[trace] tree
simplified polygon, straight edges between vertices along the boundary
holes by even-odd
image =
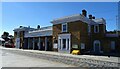
[[[12,39],[15,38],[11,35],[7,36],[10,38],[8,39]]]
[[[9,39],[8,36],[9,38],[9,33],[7,32],[2,32],[4,33],[0,36],[6,41],[10,40]]]
[[[9,35],[9,39],[10,43],[15,43],[13,42],[14,36],[10,35]]]

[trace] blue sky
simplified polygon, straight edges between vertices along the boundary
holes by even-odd
[[[75,14],[81,13],[82,9],[86,9],[88,13],[88,14],[92,14],[93,15],[97,18],[101,18],[102,17],[106,19],[107,25],[107,30],[112,30],[116,29],[116,16],[118,12],[117,13],[118,9],[118,7],[117,9],[118,5],[117,2],[3,2],[2,5],[2,32],[0,32],[0,36],[3,32],[3,31],[7,31],[11,34],[13,35],[13,30],[14,28],[18,28],[20,25],[25,26],[30,26],[36,28],[38,24],[39,25],[42,27],[49,26],[53,25],[49,22],[52,20],[56,18],[60,18],[61,17],[70,15]]]

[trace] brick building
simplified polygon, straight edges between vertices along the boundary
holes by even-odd
[[[120,34],[113,33],[112,35],[112,33],[108,33],[108,31],[106,29],[106,22],[104,18],[101,18],[95,19],[95,17],[91,15],[90,14],[88,18],[87,16],[87,12],[86,10],[82,10],[82,14],[77,14],[73,15],[60,18],[56,19],[51,22],[53,25],[53,44],[58,44],[58,47],[53,49],[59,52],[61,52],[72,53],[70,52],[74,49],[77,49],[81,51],[81,53],[85,53],[86,52],[91,51],[91,53],[95,53],[98,54],[102,53],[106,53],[106,54],[119,52],[120,46],[119,41],[120,43],[120,37],[119,39]]]
[[[45,50],[56,51],[64,53],[70,53],[75,49],[80,50],[80,52],[84,54],[84,53],[88,52],[98,54],[103,53],[107,54],[112,53],[119,53],[120,51],[120,32],[116,34],[117,33],[107,31],[106,28],[106,22],[104,18],[95,18],[94,16],[90,15],[87,17],[87,12],[86,10],[82,10],[82,14],[77,14],[69,16],[67,16],[53,20],[50,22],[54,25],[53,26],[40,28],[41,29],[36,29],[26,30],[28,31],[26,33],[20,33],[24,35],[23,36],[19,38],[20,40],[20,47],[28,49],[34,49]],[[15,29],[14,28],[15,34],[14,36],[16,40],[17,39],[16,36],[19,35],[15,33],[21,30]],[[21,31],[25,32],[26,31],[24,28],[24,31],[23,30]],[[22,44],[23,43],[25,44]]]
[[[37,29],[28,27],[22,27],[14,29],[14,36],[15,44],[16,48],[28,49],[32,49],[35,50],[33,49],[40,50],[50,50],[48,51],[52,50],[52,28],[50,25],[49,27],[45,27]]]

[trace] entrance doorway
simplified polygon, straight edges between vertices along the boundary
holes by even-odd
[[[60,34],[58,37],[58,52],[70,53],[70,46],[71,44],[70,41],[71,43],[70,38],[70,34]]]
[[[63,39],[63,49],[66,49],[66,39]]]
[[[100,42],[99,40],[95,40],[94,43],[94,52],[96,53],[100,53],[101,49]]]

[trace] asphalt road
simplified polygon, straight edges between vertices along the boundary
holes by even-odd
[[[25,55],[21,55],[13,53],[9,51],[2,50],[2,52],[0,52],[0,55],[2,55],[2,67],[75,67],[71,65],[67,65],[62,63],[49,61],[50,60],[44,60],[39,58],[31,57]]]

